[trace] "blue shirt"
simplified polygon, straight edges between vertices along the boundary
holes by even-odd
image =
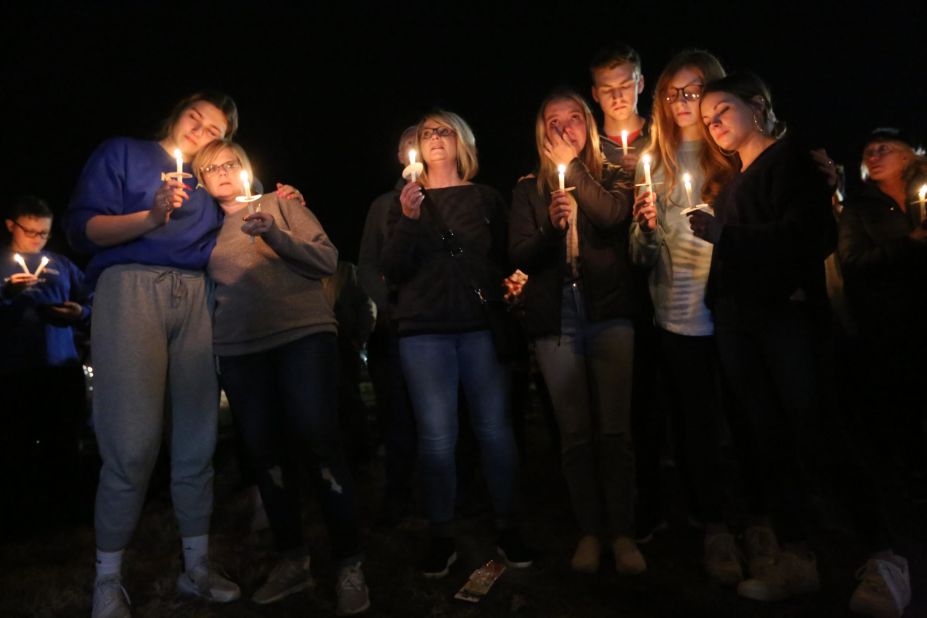
[[[186,180],[190,197],[181,207],[173,212],[168,223],[133,240],[111,247],[99,247],[86,237],[87,221],[98,215],[123,215],[151,209],[156,191],[162,185],[161,173],[176,171],[176,162],[158,142],[114,137],[100,145],[92,155],[83,170],[64,218],[64,224],[70,243],[76,250],[94,255],[87,266],[87,279],[92,288],[103,269],[116,264],[136,263],[193,270],[205,270],[222,218],[220,209],[204,188],[193,189],[194,180]],[[191,172],[190,164],[184,164],[184,171]]]
[[[78,363],[79,358],[74,341],[74,331],[71,325],[62,326],[51,323],[55,319],[47,314],[47,306],[73,301],[83,305],[82,317],[76,326],[85,328],[89,326],[91,296],[83,274],[70,260],[55,253],[45,251],[31,254],[21,254],[31,273],[35,273],[43,256],[48,258],[49,262],[40,276],[40,282],[11,297],[4,296],[0,288],[0,375],[18,370]],[[14,254],[8,246],[0,250],[0,277],[4,282],[13,274],[23,272],[20,266],[13,259]]]

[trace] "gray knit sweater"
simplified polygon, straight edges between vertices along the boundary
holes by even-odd
[[[226,216],[208,264],[208,273],[216,284],[214,322],[214,351],[221,356],[235,356],[267,350],[317,332],[336,332],[337,325],[332,308],[324,296],[321,279],[336,273],[338,252],[311,211],[292,200],[283,200],[272,193],[263,196],[259,202],[261,211],[274,215],[276,226],[250,243],[250,236],[240,231],[247,209],[242,209]]]

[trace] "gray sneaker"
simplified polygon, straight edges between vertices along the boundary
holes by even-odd
[[[337,602],[337,607],[336,611],[338,615],[353,615],[365,611],[370,607],[369,592],[365,582],[365,578],[359,562],[357,564],[341,568],[338,573],[336,588]]]
[[[92,605],[92,618],[131,618],[129,597],[121,584],[121,578],[114,575],[97,579],[95,584]]]
[[[177,580],[177,589],[178,593],[189,595],[215,602],[224,603],[234,601],[240,598],[240,587],[220,573],[206,560],[202,560],[192,568],[180,574]]]
[[[857,572],[857,578],[861,580],[851,598],[849,607],[852,612],[871,616],[888,617],[901,616],[911,600],[911,587],[907,560],[897,555],[887,559],[871,559]]]
[[[277,563],[271,571],[263,585],[253,594],[252,599],[255,603],[262,604],[272,603],[312,586],[314,582],[311,574],[309,557],[298,559],[284,559]]]

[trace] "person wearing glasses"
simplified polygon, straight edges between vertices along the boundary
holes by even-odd
[[[206,191],[164,176],[178,169],[174,154],[180,151],[184,170],[190,171],[189,162],[207,143],[235,134],[239,115],[234,100],[222,93],[203,91],[179,101],[155,141],[115,137],[98,146],[83,169],[65,215],[65,228],[73,249],[91,254],[86,278],[95,291],[95,311],[91,332],[95,376],[93,403],[94,427],[102,460],[95,510],[97,560],[93,604],[93,618],[130,615],[129,601],[121,580],[123,554],[137,525],[164,432],[166,404],[170,403],[171,493],[183,546],[184,570],[177,579],[177,592],[224,603],[240,597],[240,589],[210,564],[208,557],[209,530],[213,503],[213,454],[217,436],[218,391],[212,347],[212,329],[205,268],[221,222],[220,210]]]
[[[418,145],[425,171],[415,182],[409,180],[392,206],[388,220],[389,235],[381,253],[381,265],[388,281],[398,289],[393,318],[397,321],[400,357],[416,420],[426,514],[429,521],[430,543],[422,564],[423,575],[432,578],[445,577],[457,557],[453,525],[457,479],[455,457],[458,434],[458,385],[462,387],[479,447],[498,531],[497,549],[511,567],[529,567],[533,558],[515,529],[513,521],[517,456],[508,404],[509,383],[506,369],[498,358],[482,301],[501,301],[506,249],[505,201],[495,189],[471,182],[479,167],[474,134],[462,118],[450,111],[438,110],[425,116],[418,124]]]
[[[659,77],[655,91],[651,136],[653,194],[641,186],[634,204],[635,219],[631,226],[631,255],[634,263],[649,269],[649,285],[657,334],[659,374],[668,397],[680,462],[685,466],[696,516],[705,522],[705,565],[711,579],[723,585],[735,585],[743,578],[735,541],[722,517],[722,478],[719,462],[721,423],[717,357],[712,317],[704,301],[713,245],[695,236],[684,212],[688,206],[712,202],[721,185],[733,176],[733,166],[712,140],[704,140],[698,103],[705,83],[726,75],[716,57],[699,49],[676,54]],[[639,165],[635,183],[646,182]]]
[[[249,205],[236,199],[245,194],[241,171],[254,178],[248,157],[239,144],[219,139],[203,148],[192,162],[196,176],[226,214],[207,271],[216,285],[213,336],[222,387],[226,393],[272,529],[280,557],[263,584],[251,597],[258,604],[272,603],[312,585],[309,553],[303,541],[300,512],[300,465],[304,464],[318,495],[339,568],[336,585],[338,614],[356,614],[369,608],[369,596],[360,564],[362,559],[351,475],[342,451],[337,416],[338,328],[334,312],[323,291],[322,278],[332,276],[337,270],[338,253],[312,212],[298,201],[267,193]]]
[[[591,574],[599,569],[603,540],[611,548],[619,574],[640,574],[647,566],[633,539],[634,513],[634,457],[630,428],[631,386],[634,349],[634,324],[638,301],[631,280],[627,233],[631,215],[631,191],[621,184],[622,170],[604,161],[594,117],[582,97],[571,91],[555,91],[543,101],[536,116],[535,134],[539,165],[536,175],[520,180],[514,191],[509,230],[509,263],[529,275],[522,292],[524,332],[533,340],[538,363],[547,385],[561,437],[561,463],[581,536],[571,561],[573,570]],[[575,191],[559,190],[558,165],[565,166],[564,183]]]
[[[22,525],[22,517],[33,517],[38,514],[25,507],[38,497],[51,498],[52,509],[59,513],[73,509],[67,485],[75,479],[70,473],[78,456],[78,434],[86,416],[84,377],[81,366],[82,354],[75,340],[75,334],[86,335],[90,322],[92,296],[80,269],[64,256],[44,249],[51,235],[53,213],[45,201],[29,194],[12,199],[4,222],[11,241],[0,250],[0,352],[0,389],[3,393],[4,428],[0,440],[0,457],[4,488],[10,502],[0,517],[4,526]]]

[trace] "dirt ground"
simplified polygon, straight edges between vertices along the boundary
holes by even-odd
[[[367,549],[366,574],[373,604],[366,616],[459,618],[502,616],[551,617],[825,617],[849,615],[846,605],[855,585],[854,573],[866,557],[847,528],[845,515],[824,498],[817,501],[821,522],[812,538],[822,579],[821,592],[780,603],[762,604],[738,598],[734,591],[710,585],[701,563],[701,531],[689,525],[682,509],[673,510],[669,529],[641,548],[648,562],[648,572],[640,577],[620,577],[605,556],[602,571],[594,576],[574,574],[567,565],[577,537],[551,436],[540,414],[528,418],[521,480],[524,537],[539,555],[532,569],[506,571],[488,596],[475,606],[452,598],[472,570],[494,556],[494,535],[481,483],[475,482],[460,519],[459,561],[445,580],[425,580],[415,568],[425,539],[425,520],[412,517],[395,526],[375,526],[382,487],[382,458],[355,467]],[[24,508],[17,524],[6,524],[0,542],[0,616],[89,616],[93,576],[92,483],[93,459],[85,455],[80,473],[70,475],[67,504],[56,503],[53,496],[43,496]],[[303,521],[313,552],[314,588],[267,607],[246,600],[219,606],[176,597],[174,587],[182,559],[168,491],[164,466],[156,474],[138,532],[126,555],[124,579],[137,617],[228,616],[334,616],[334,571],[318,510],[311,498]],[[260,584],[271,566],[271,541],[268,531],[252,533],[249,495],[240,486],[229,425],[222,428],[217,456],[216,502],[211,544],[213,557],[242,588],[245,600]],[[927,508],[898,501],[893,517],[901,541],[896,549],[909,558],[915,599],[906,616],[927,616],[927,525]],[[669,497],[679,496],[671,466],[665,469]]]

